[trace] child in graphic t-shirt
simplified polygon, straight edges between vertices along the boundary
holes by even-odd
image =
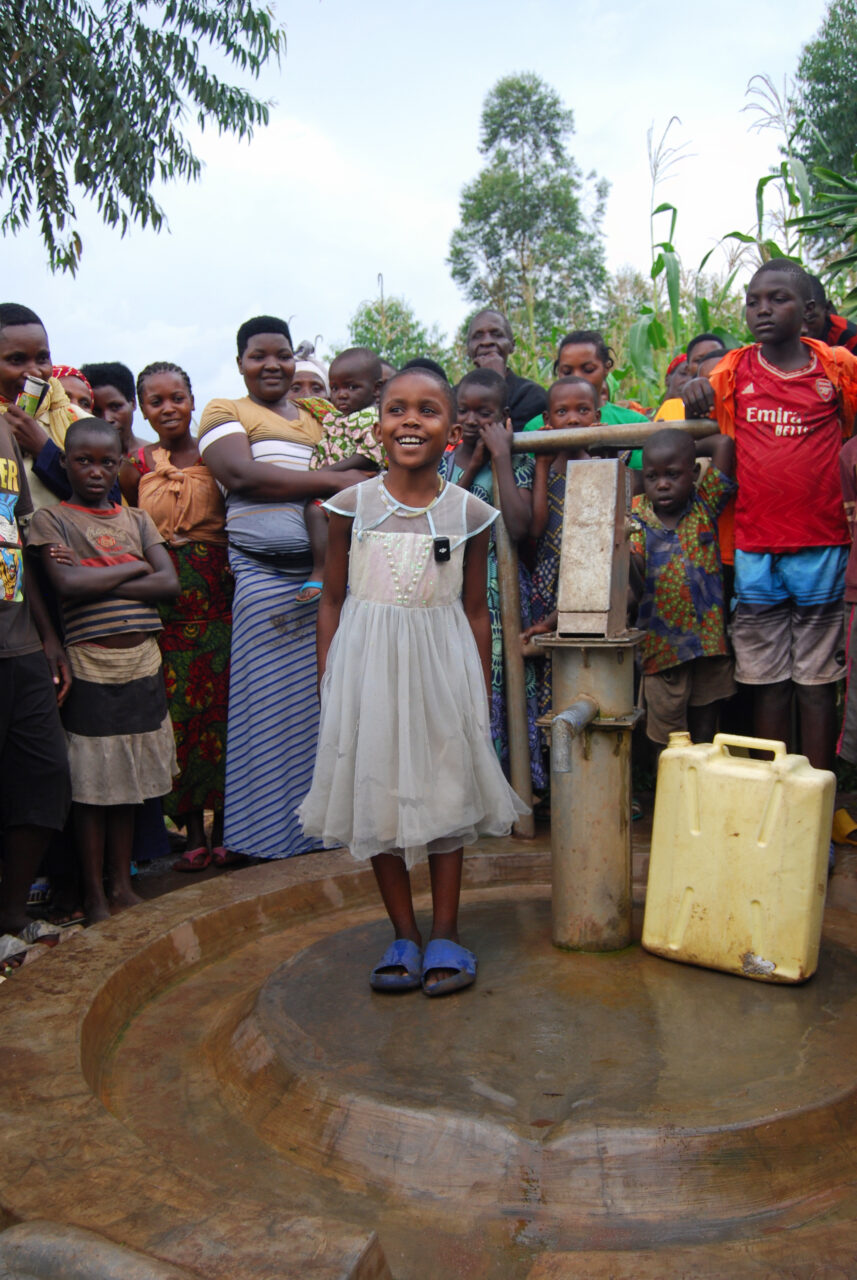
[[[108,918],[111,912],[141,901],[131,887],[130,870],[135,806],[170,792],[176,764],[173,730],[168,714],[160,651],[154,634],[162,628],[156,603],[179,595],[179,582],[162,538],[149,515],[139,509],[115,505],[109,498],[122,458],[118,430],[103,420],[90,418],[71,425],[66,435],[64,463],[72,492],[71,500],[36,513],[30,526],[28,548],[39,548],[43,567],[60,600],[65,636],[74,682],[63,712],[71,770],[74,825],[83,872],[85,906],[90,922]],[[103,873],[105,861],[110,875],[110,901],[104,894]]]
[[[746,322],[757,342],[726,354],[709,377],[687,383],[683,395],[688,417],[704,417],[714,407],[721,431],[735,439],[738,491],[734,511],[735,589],[737,604],[732,633],[738,681],[754,686],[754,729],[759,737],[789,741],[792,696],[797,700],[802,750],[816,767],[832,768],[836,736],[835,685],[844,673],[842,598],[849,541],[839,479],[839,454],[843,440],[850,436],[857,404],[857,360],[852,354],[800,336],[811,294],[808,276],[797,264],[776,259],[763,264],[749,283],[746,300]]]

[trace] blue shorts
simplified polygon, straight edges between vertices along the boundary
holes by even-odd
[[[735,593],[739,603],[765,609],[790,600],[799,607],[810,607],[835,603],[840,608],[844,591],[844,577],[849,551],[848,547],[813,547],[790,553],[762,553],[735,551]]]
[[[848,547],[822,547],[781,554],[735,551],[735,593],[738,600],[731,631],[736,662],[735,679],[742,683],[762,686],[788,680],[804,685],[830,684],[843,677],[845,669],[842,603]]]

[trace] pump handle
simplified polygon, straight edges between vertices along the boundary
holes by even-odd
[[[776,757],[787,755],[786,745],[783,741],[771,740],[736,734],[724,733],[717,733],[714,738],[713,745],[722,749],[725,753],[730,754],[727,749],[731,746],[742,747],[747,749],[769,751]]]

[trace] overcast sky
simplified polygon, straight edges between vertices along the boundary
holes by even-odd
[[[750,132],[744,94],[751,75],[768,72],[778,84],[794,71],[802,45],[816,33],[825,11],[823,0],[729,0],[698,6],[631,0],[593,5],[580,0],[476,3],[459,0],[304,0],[286,5],[276,0],[277,16],[287,24],[288,50],[281,68],[267,73],[258,92],[276,101],[270,124],[245,145],[207,131],[197,142],[205,166],[201,182],[162,191],[171,229],[158,235],[134,229],[122,240],[85,210],[81,222],[85,252],[77,278],[49,275],[38,236],[30,233],[2,242],[4,298],[29,304],[45,319],[56,363],[120,358],[136,371],[151,360],[175,360],[191,373],[199,410],[207,398],[242,391],[234,364],[234,332],[253,313],[274,313],[291,320],[295,340],[322,334],[322,346],[347,339],[347,321],[359,303],[376,295],[379,272],[387,293],[406,297],[423,321],[451,333],[468,309],[444,265],[462,186],[479,170],[478,129],[482,99],[501,75],[533,70],[559,92],[576,117],[571,149],[584,171],[593,169],[611,183],[605,225],[608,266],[649,269],[647,128],[661,132],[673,114],[681,118],[670,137],[692,152],[658,194],[680,209],[675,241],[686,265],[692,266],[728,231],[753,225],[755,182],[777,158],[777,136]]]

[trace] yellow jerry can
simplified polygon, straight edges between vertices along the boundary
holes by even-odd
[[[835,774],[813,768],[804,756],[787,753],[785,743],[728,734],[716,734],[713,744],[693,744],[688,733],[673,733],[659,761],[642,943],[647,950],[667,958],[726,971],[768,982],[801,983],[816,970],[827,882],[829,848],[835,792]],[[772,753],[770,759],[749,758],[747,749]]]

